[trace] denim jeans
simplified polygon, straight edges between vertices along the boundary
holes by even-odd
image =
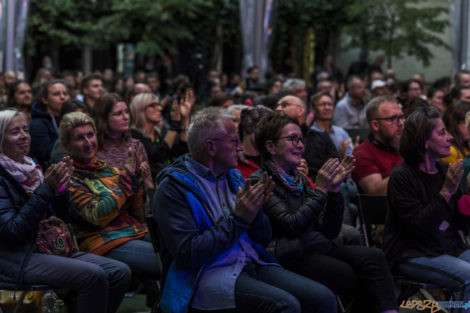
[[[104,256],[126,263],[131,269],[135,273],[139,276],[154,280],[158,279],[161,271],[157,262],[157,256],[150,241],[150,237],[148,233],[143,238],[129,241],[107,252]]]
[[[277,313],[305,313],[309,312],[322,313],[335,313],[337,310],[335,295],[327,288],[321,284],[277,266],[260,266],[248,265],[237,279],[235,287],[235,295],[236,309],[232,310],[222,310],[216,311],[226,313],[230,312]],[[202,312],[192,308],[189,312]]]
[[[411,279],[438,284],[454,292],[455,297],[455,301],[470,301],[470,250],[467,250],[457,257],[446,255],[442,255],[435,257],[421,257],[409,259],[397,266],[397,272]],[[454,309],[454,312],[461,312],[470,313],[470,309]]]
[[[131,271],[127,265],[118,261],[88,253],[78,252],[69,257],[65,257],[38,253],[33,253],[24,271],[24,284],[30,285],[37,284],[45,284],[58,289],[65,289],[73,291],[77,293],[77,313],[111,313],[116,312],[123,298],[131,279]]]

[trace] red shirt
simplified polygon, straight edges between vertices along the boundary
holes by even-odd
[[[353,154],[356,160],[355,169],[352,174],[353,179],[357,184],[362,179],[372,174],[380,173],[383,179],[389,176],[393,168],[402,163],[402,159],[399,154],[380,149],[371,143],[369,139],[366,140],[355,149],[354,148]]]

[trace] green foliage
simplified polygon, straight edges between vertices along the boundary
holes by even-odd
[[[451,49],[436,33],[442,33],[449,24],[448,20],[442,18],[442,14],[447,12],[447,8],[425,6],[425,1],[417,0],[368,0],[366,1],[355,1],[348,10],[348,22],[344,29],[345,33],[351,36],[351,40],[344,48],[359,47],[366,50],[377,51],[383,51],[386,55],[388,66],[391,67],[392,57],[401,58],[405,55],[413,55],[421,61],[428,67],[433,54],[429,45],[440,46]]]
[[[196,18],[213,5],[210,0],[66,0],[31,0],[31,5],[26,40],[29,54],[35,54],[39,44],[53,48],[69,46],[80,48],[86,44],[96,49],[123,42],[136,42],[136,52],[149,55],[172,53],[176,53],[176,42],[183,39],[191,39],[193,35],[188,24],[197,22]]]

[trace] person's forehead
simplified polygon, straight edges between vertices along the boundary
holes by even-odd
[[[393,113],[398,112],[396,113],[401,113],[402,111],[398,104],[398,103],[390,101],[387,101],[383,102],[379,105],[378,110],[379,114],[384,113]]]

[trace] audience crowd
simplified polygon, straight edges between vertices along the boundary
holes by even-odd
[[[394,287],[398,276],[443,287],[457,301],[470,301],[470,142],[470,71],[460,69],[452,79],[446,76],[430,83],[419,73],[400,83],[393,69],[383,69],[380,60],[369,64],[364,51],[344,76],[329,55],[308,82],[290,75],[268,73],[261,79],[258,67],[252,65],[243,76],[209,71],[204,83],[194,86],[189,76],[164,69],[137,72],[133,77],[107,70],[86,75],[79,71],[56,72],[46,68],[38,70],[33,83],[16,79],[16,72],[4,72],[0,78],[0,289],[16,290],[29,285],[47,285],[61,291],[70,312],[116,312],[127,290],[137,284],[143,286],[151,312],[397,312],[403,294]],[[388,207],[385,225],[370,225],[369,229],[360,229],[357,194],[380,195]],[[372,247],[364,245],[362,231],[372,236]],[[470,312],[470,308],[457,308],[454,312]]]

